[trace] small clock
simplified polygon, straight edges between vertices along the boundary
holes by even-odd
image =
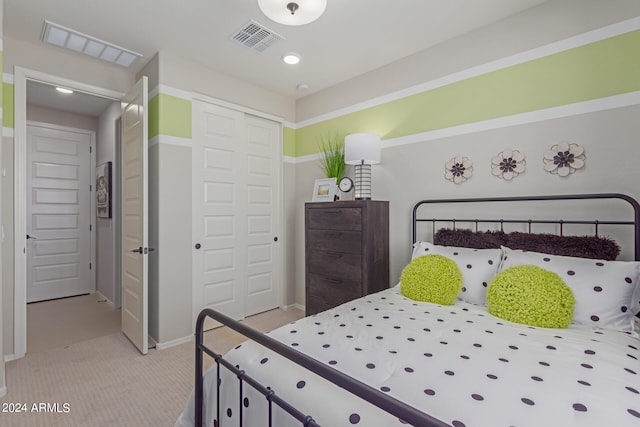
[[[342,178],[341,178],[339,182],[338,187],[342,192],[348,192],[352,190],[354,186],[352,179],[346,176]]]

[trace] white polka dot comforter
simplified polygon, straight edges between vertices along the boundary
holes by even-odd
[[[640,426],[640,338],[627,333],[576,326],[565,329],[543,329],[514,324],[494,317],[483,308],[459,301],[454,306],[441,306],[409,300],[402,296],[397,287],[356,300],[320,314],[303,319],[273,331],[271,336],[446,423],[457,427],[558,426]],[[392,426],[405,424],[253,343],[246,342],[224,356],[324,426]],[[222,386],[220,420],[215,411],[215,370],[210,370],[206,377],[206,426],[237,426],[240,405],[245,426],[267,426],[265,398],[245,390],[245,397],[240,404],[237,379],[228,375],[222,377]],[[193,425],[193,395],[176,425]],[[273,426],[300,426],[276,411]]]

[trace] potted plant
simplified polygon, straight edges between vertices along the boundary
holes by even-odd
[[[344,140],[345,139],[336,134],[332,134],[321,138],[319,146],[321,156],[320,165],[327,178],[331,178],[335,177],[337,183],[345,175],[346,167],[344,149]]]

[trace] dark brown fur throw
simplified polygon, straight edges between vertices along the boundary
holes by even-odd
[[[615,260],[620,252],[620,247],[616,242],[607,237],[583,236],[561,236],[550,234],[539,234],[516,232],[506,234],[500,231],[473,232],[467,229],[439,229],[434,237],[434,244],[482,249],[497,248],[501,246],[506,246],[512,249],[518,249],[557,255],[606,260]]]
[[[615,260],[620,252],[620,248],[616,242],[611,239],[606,237],[586,236],[561,236],[550,234],[533,234],[515,232],[508,234],[508,241],[506,246],[512,249],[520,249],[550,254],[585,258],[609,260]]]
[[[443,229],[437,231],[432,242],[438,245],[462,247],[480,249],[498,249],[502,246],[507,246],[507,236],[504,232],[498,231],[475,232],[468,229]]]

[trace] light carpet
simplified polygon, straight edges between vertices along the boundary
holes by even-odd
[[[27,353],[36,353],[95,338],[116,333],[121,329],[120,324],[121,310],[112,308],[104,299],[99,298],[97,294],[85,295],[27,304]]]
[[[8,405],[17,405],[26,412],[0,412],[0,426],[172,426],[183,409],[194,382],[194,342],[188,343],[160,351],[153,349],[145,356],[141,355],[123,334],[117,333],[56,349],[28,355],[23,358],[6,364],[8,394],[0,400],[1,409],[12,409]],[[262,331],[267,331],[302,317],[302,311],[294,309],[288,311],[276,310],[246,319],[246,323]],[[245,339],[226,328],[219,328],[206,333],[204,341],[218,352],[224,353]],[[47,405],[45,412],[39,412],[40,404]]]

